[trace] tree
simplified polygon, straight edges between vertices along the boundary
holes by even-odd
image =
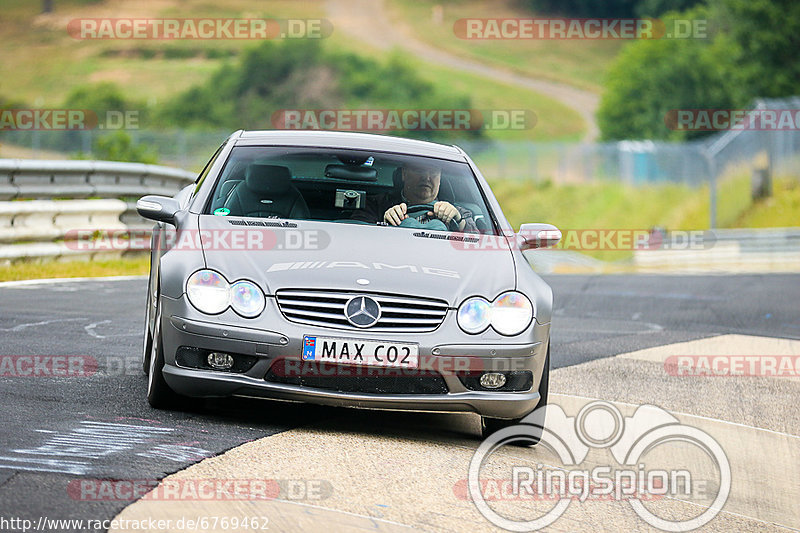
[[[757,97],[784,97],[800,94],[800,3],[795,0],[722,0],[722,16],[727,31],[720,37],[720,42],[729,52],[731,59],[727,73],[730,82],[736,89],[736,98],[739,105],[745,105]]]
[[[682,11],[703,3],[703,0],[524,0],[523,5],[538,15],[556,15],[568,17],[596,18],[617,17],[622,18],[645,17],[657,17],[669,11]]]
[[[732,87],[725,74],[730,61],[727,49],[714,39],[713,34],[708,38],[644,40],[631,43],[624,48],[610,70],[598,112],[598,122],[604,139],[665,139],[680,140],[707,134],[706,132],[679,131],[669,128],[665,120],[670,110],[731,108],[735,102]],[[686,12],[665,17],[665,25],[670,28],[675,19],[709,19],[708,8],[700,7]]]
[[[633,17],[637,0],[526,0],[524,5],[537,14],[557,15],[573,17]]]

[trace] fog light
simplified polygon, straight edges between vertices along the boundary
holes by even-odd
[[[493,373],[484,373],[480,378],[480,385],[485,388],[494,389],[500,388],[506,384],[506,378],[505,374],[492,372]]]
[[[233,367],[234,361],[233,357],[226,353],[212,352],[207,356],[207,361],[208,365],[215,369],[220,370],[229,370]]]

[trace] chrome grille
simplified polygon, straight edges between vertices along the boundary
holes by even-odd
[[[361,295],[368,296],[377,301],[381,308],[381,317],[375,325],[366,329],[372,331],[388,330],[395,331],[421,332],[434,330],[442,323],[448,308],[447,302],[440,300],[400,296],[391,296],[371,293],[326,291],[321,290],[282,289],[276,292],[276,301],[281,312],[288,320],[299,323],[328,327],[337,327],[355,330],[364,330],[350,324],[345,316],[345,305],[351,298]]]

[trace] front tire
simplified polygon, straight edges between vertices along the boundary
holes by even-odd
[[[163,376],[163,369],[165,362],[161,334],[162,313],[161,308],[160,297],[157,303],[152,337],[151,340],[151,350],[148,359],[149,366],[148,377],[147,398],[148,402],[153,408],[162,409],[174,409],[180,406],[181,397],[170,388]]]
[[[150,361],[150,356],[152,349],[152,335],[150,329],[150,311],[153,301],[153,296],[151,289],[150,280],[148,281],[147,298],[145,312],[144,335],[142,353],[142,366],[144,375],[149,377]]]
[[[484,439],[496,432],[507,427],[520,424],[524,416],[516,419],[501,419],[486,417],[481,417],[481,432]],[[535,409],[536,410],[544,407],[548,404],[550,361],[550,348],[548,344],[547,352],[539,388],[540,400]],[[510,443],[517,446],[524,446],[531,447],[537,445],[540,441],[542,436],[543,428],[536,427],[533,436],[528,438],[521,438]],[[544,417],[542,417],[540,422],[544,423]]]

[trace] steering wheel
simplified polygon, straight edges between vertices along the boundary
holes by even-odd
[[[417,218],[421,214],[434,211],[434,203],[427,203],[425,204],[416,204],[407,206],[406,215],[410,218]],[[451,219],[448,225],[448,229],[451,231],[459,231],[459,223],[454,220],[456,219]],[[434,215],[433,219],[439,220]]]

